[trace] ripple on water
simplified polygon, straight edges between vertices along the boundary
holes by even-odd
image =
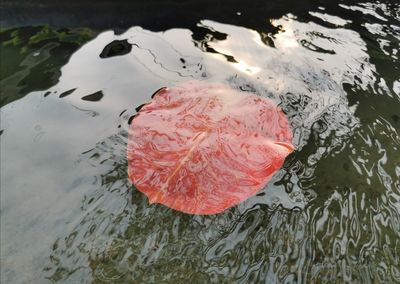
[[[398,79],[394,77],[397,54],[392,47],[397,26],[384,23],[393,16],[383,4],[375,11],[372,4],[352,6],[340,5],[350,18],[340,18],[328,12],[309,12],[316,22],[305,22],[291,14],[271,20],[277,32],[269,35],[242,27],[206,20],[197,25],[205,34],[185,29],[172,29],[158,34],[135,26],[119,36],[110,31],[102,33],[75,52],[61,71],[62,75],[54,86],[42,92],[36,92],[2,108],[1,153],[9,164],[1,169],[7,202],[2,204],[2,217],[8,221],[2,234],[8,241],[2,245],[2,274],[15,283],[46,278],[54,282],[74,282],[86,281],[151,283],[179,281],[200,283],[317,282],[400,282],[400,162]],[[191,79],[224,82],[235,88],[256,93],[274,99],[287,114],[294,130],[297,152],[289,156],[284,166],[258,195],[218,215],[206,216],[186,215],[157,204],[149,205],[147,199],[128,182],[126,154],[127,132],[136,108],[150,99],[156,89]],[[361,23],[352,13],[363,13],[365,21]],[[31,169],[21,177],[18,173],[22,167]],[[378,19],[378,23],[369,21],[370,17]]]

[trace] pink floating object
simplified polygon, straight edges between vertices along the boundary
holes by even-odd
[[[241,92],[223,84],[192,81],[176,86],[159,90],[154,96],[151,102],[143,106],[131,123],[127,152],[128,160],[128,173],[130,181],[135,185],[137,189],[147,195],[150,203],[160,203],[176,210],[191,214],[216,214],[243,201],[252,196],[265,186],[275,172],[282,166],[287,155],[294,150],[292,143],[292,132],[285,114],[281,110],[272,100],[246,92]]]

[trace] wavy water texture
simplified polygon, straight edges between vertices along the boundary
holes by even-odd
[[[395,283],[400,281],[400,109],[398,57],[399,6],[395,4],[365,3],[319,7],[300,16],[290,14],[269,20],[274,32],[261,28],[257,30],[210,20],[203,20],[193,29],[173,29],[156,33],[136,26],[117,36],[113,31],[103,32],[76,51],[62,68],[58,83],[46,90],[31,93],[1,109],[1,245],[1,279],[11,283],[80,283],[160,283],[164,282],[223,283],[328,283],[332,282],[371,283]],[[259,194],[220,214],[207,216],[193,216],[174,211],[158,204],[149,205],[147,198],[128,183],[126,149],[129,125],[137,107],[146,102],[157,89],[193,79],[225,83],[236,89],[252,92],[272,99],[285,111],[294,130],[296,151]],[[101,58],[102,51],[114,41],[128,42],[132,48],[121,55]],[[103,94],[97,101],[84,99],[93,94]]]

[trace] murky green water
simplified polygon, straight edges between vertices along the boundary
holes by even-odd
[[[75,6],[66,10],[76,9],[76,19],[45,17],[49,24],[37,23],[37,10],[32,9],[32,25],[24,25],[26,19],[13,15],[19,10],[10,3],[0,32],[1,46],[1,280],[5,283],[233,283],[342,283],[398,283],[400,279],[400,75],[399,66],[400,5],[393,2],[337,2],[317,1],[293,4],[260,2],[225,5],[207,2],[202,6],[188,2],[172,1],[167,4],[154,3],[122,6],[121,20],[111,4],[96,9],[110,9],[111,18],[92,22]],[[288,157],[284,166],[258,195],[218,215],[206,216],[187,215],[159,205],[149,205],[146,197],[135,189],[127,180],[126,143],[130,119],[157,89],[192,79],[224,83],[274,99],[287,114],[294,131],[295,152]]]

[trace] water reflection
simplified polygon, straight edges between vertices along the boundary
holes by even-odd
[[[11,28],[0,29],[0,35],[1,43],[0,47],[1,59],[0,91],[1,97],[0,102],[0,106],[4,105],[18,99],[31,92],[48,88],[57,83],[60,74],[60,68],[67,63],[70,54],[77,50],[82,45],[95,36],[96,33],[88,29],[63,29],[53,30],[47,26]]]
[[[308,14],[312,21],[306,21],[291,14],[270,21],[276,29],[269,33],[208,20],[200,21],[197,30],[173,29],[158,33],[135,27],[118,36],[111,31],[103,33],[77,50],[62,69],[59,81],[47,90],[34,92],[1,108],[1,232],[1,279],[11,283],[42,282],[151,282],[191,281],[196,283],[213,282],[400,282],[399,260],[400,252],[400,142],[398,58],[398,6],[368,3],[364,5],[340,5],[344,15],[335,15],[323,7]],[[134,189],[127,180],[126,149],[128,125],[136,107],[146,102],[157,88],[192,79],[226,82],[235,88],[257,93],[275,100],[287,113],[294,129],[297,152],[289,157],[284,167],[260,194],[216,216],[193,216],[180,213],[159,205],[149,205],[145,196]],[[103,58],[99,56],[111,42],[127,42],[132,48],[129,53]]]

